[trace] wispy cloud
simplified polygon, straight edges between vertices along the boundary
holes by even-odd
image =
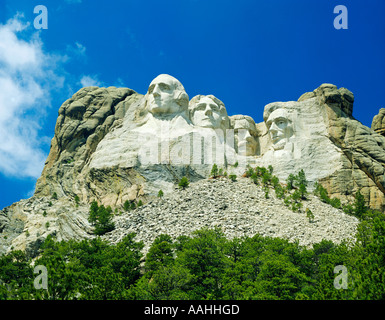
[[[126,85],[123,79],[119,77],[116,81],[115,80],[114,86],[119,87],[126,87]]]
[[[76,42],[72,45],[67,45],[67,50],[68,54],[72,57],[82,58],[86,58],[86,47],[80,43],[78,42]],[[68,55],[67,57],[69,58]]]
[[[83,75],[80,80],[80,84],[84,87],[93,86],[101,86],[102,84],[102,83],[98,78],[98,76],[94,75]]]
[[[43,151],[42,145],[47,142],[48,138],[39,136],[42,120],[46,114],[51,102],[51,91],[62,86],[65,78],[58,75],[56,69],[61,57],[45,53],[37,31],[30,32],[29,23],[24,23],[22,15],[18,14],[4,24],[0,24],[0,172],[8,176],[23,177],[39,177],[47,155]]]

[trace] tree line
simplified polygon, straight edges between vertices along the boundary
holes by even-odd
[[[327,204],[340,209],[360,219],[355,242],[336,243],[324,240],[308,248],[281,238],[263,237],[257,234],[252,237],[226,238],[220,229],[202,229],[194,231],[190,236],[184,235],[174,239],[166,234],[159,235],[153,242],[147,254],[142,255],[143,243],[135,240],[135,233],[130,233],[115,245],[103,240],[99,236],[114,229],[112,209],[93,201],[90,206],[89,222],[94,226],[95,238],[81,241],[57,241],[50,235],[40,247],[37,258],[28,257],[23,251],[14,251],[0,257],[0,300],[12,299],[91,300],[128,299],[132,300],[187,299],[199,300],[204,299],[248,300],[261,299],[284,300],[385,299],[385,215],[367,208],[364,198],[358,190],[352,204],[341,205],[339,198],[330,198],[325,188],[316,183],[314,194]],[[244,175],[263,188],[267,199],[271,190],[293,211],[301,211],[308,194],[305,174],[302,169],[297,175],[290,175],[285,184],[280,183],[278,178],[273,175],[273,167],[248,168]],[[47,289],[36,289],[36,275],[33,270],[37,266],[43,266],[47,271]],[[342,267],[347,271],[344,286],[338,285],[336,267]],[[124,211],[135,209],[141,202],[125,201]],[[227,176],[214,165],[211,174],[212,178]],[[188,187],[189,181],[185,178],[179,186],[183,189]],[[311,219],[313,214],[307,208],[304,213]],[[163,197],[163,191],[159,190],[158,197]]]
[[[229,239],[225,237],[220,229],[201,229],[193,232],[190,236],[184,235],[173,240],[168,234],[159,235],[153,242],[147,254],[142,255],[143,243],[135,240],[135,233],[130,233],[117,244],[111,244],[98,237],[92,239],[79,241],[57,241],[50,235],[41,246],[38,257],[34,259],[27,257],[24,252],[15,251],[0,257],[0,299],[104,300],[132,299],[178,299],[230,299],[317,300],[332,299],[365,300],[385,299],[385,219],[383,214],[366,210],[358,227],[356,240],[353,244],[345,242],[338,244],[324,240],[308,248],[281,238],[263,237],[259,235]],[[46,266],[48,274],[47,289],[35,289],[34,282],[36,275],[33,271],[36,265]],[[336,266],[343,266],[347,271],[346,288],[338,288],[335,283],[338,276],[335,272]]]

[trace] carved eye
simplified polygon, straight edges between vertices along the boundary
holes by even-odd
[[[277,126],[282,127],[280,126],[284,126],[286,123],[286,121],[284,119],[280,119],[276,121]]]
[[[151,94],[153,91],[155,87],[155,84],[154,84],[150,86],[148,90],[148,94],[149,92]]]
[[[169,85],[164,83],[160,83],[159,86],[162,91],[169,91],[171,89]]]
[[[196,110],[200,111],[204,111],[206,108],[206,104],[205,103],[201,103],[197,105]]]
[[[216,106],[218,105],[211,104],[210,107],[212,110],[212,111],[216,111],[216,112],[220,109]]]

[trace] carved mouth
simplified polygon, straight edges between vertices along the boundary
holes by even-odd
[[[213,123],[213,121],[209,118],[203,118],[202,120],[201,118],[201,123],[206,123],[212,125]]]
[[[239,146],[245,146],[245,144],[247,148],[251,148],[254,146],[252,145],[256,145],[254,143],[246,141],[243,141],[239,143]]]
[[[283,137],[278,135],[273,135],[275,136],[271,136],[272,142],[275,143],[281,140]]]

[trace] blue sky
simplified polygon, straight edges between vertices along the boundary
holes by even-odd
[[[31,195],[48,153],[59,106],[83,86],[94,84],[102,86],[125,86],[144,94],[151,80],[161,73],[171,74],[182,82],[190,98],[198,94],[213,94],[224,102],[229,114],[248,114],[261,123],[264,106],[269,102],[296,100],[303,93],[313,90],[325,82],[348,88],[355,94],[354,116],[369,128],[373,117],[385,103],[385,0],[361,0],[249,0],[227,1],[193,0],[133,1],[64,0],[60,1],[0,0],[0,209]],[[336,30],[332,24],[336,15],[332,12],[336,5],[345,5],[348,10],[348,30]],[[33,12],[35,5],[45,5],[48,10],[48,30],[35,30],[33,22],[36,16]]]

